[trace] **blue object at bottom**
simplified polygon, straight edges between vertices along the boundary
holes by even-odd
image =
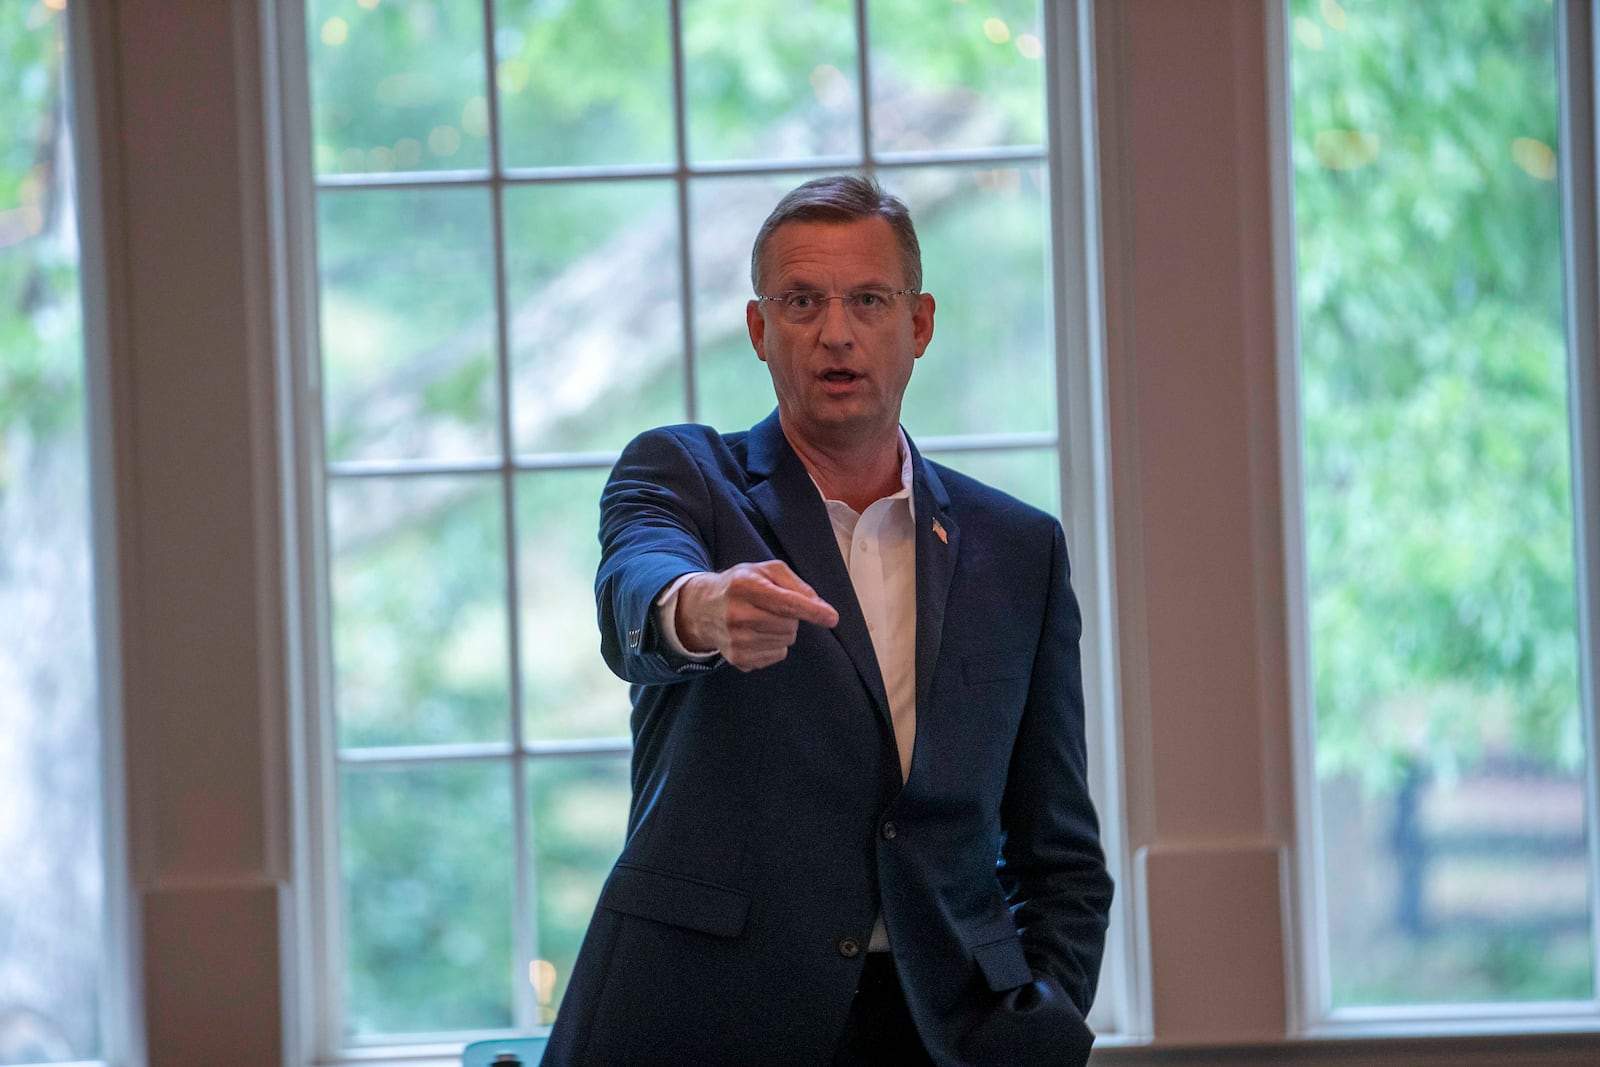
[[[498,1061],[502,1067],[529,1067],[540,1063],[549,1039],[544,1037],[528,1037],[478,1041],[465,1046],[462,1055],[462,1067],[494,1067],[499,1056],[514,1056],[516,1059],[502,1059]]]

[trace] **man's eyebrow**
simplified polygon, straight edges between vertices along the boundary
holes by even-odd
[[[785,292],[801,291],[814,292],[826,292],[826,287],[802,276],[783,280],[780,291]],[[892,289],[896,287],[882,278],[872,277],[866,280],[856,282],[844,287],[841,291],[850,292],[871,289]]]
[[[822,287],[807,278],[802,276],[783,279],[782,291],[821,291]]]

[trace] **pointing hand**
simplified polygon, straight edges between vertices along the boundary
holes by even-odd
[[[838,624],[838,612],[820,597],[781,560],[738,564],[726,570],[695,575],[680,586],[674,622],[679,640],[691,651],[718,650],[731,665],[746,672],[781,662],[796,639],[801,620],[830,629]]]

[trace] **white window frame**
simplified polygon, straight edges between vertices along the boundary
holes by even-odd
[[[1587,756],[1585,782],[1592,954],[1597,993],[1584,1000],[1333,1009],[1328,979],[1327,908],[1320,834],[1321,808],[1314,763],[1315,715],[1310,665],[1309,595],[1306,566],[1301,443],[1300,382],[1290,93],[1288,0],[1279,0],[1269,6],[1269,51],[1275,257],[1281,477],[1296,817],[1295,894],[1288,912],[1296,929],[1288,944],[1297,979],[1290,1026],[1303,1036],[1352,1038],[1385,1036],[1503,1034],[1600,1030],[1600,787],[1597,783],[1600,706],[1596,676],[1600,668],[1600,372],[1600,272],[1596,265],[1596,72],[1600,65],[1594,28],[1600,17],[1600,0],[1563,0],[1557,6],[1563,236],[1569,372],[1569,403],[1581,708]]]
[[[929,454],[1039,447],[1057,449],[1063,517],[1085,622],[1084,677],[1093,788],[1100,808],[1108,861],[1120,887],[1128,886],[1122,828],[1119,732],[1112,727],[1118,694],[1102,329],[1096,144],[1094,138],[1091,0],[1043,1],[1048,134],[1039,148],[875,154],[871,147],[869,49],[857,48],[861,135],[859,156],[769,163],[691,164],[687,157],[680,0],[670,0],[677,159],[664,166],[505,169],[498,167],[499,107],[495,92],[488,93],[490,164],[478,171],[395,177],[313,177],[305,0],[267,6],[267,54],[276,58],[276,105],[281,107],[285,337],[288,356],[287,492],[292,516],[290,624],[295,631],[296,742],[301,754],[295,780],[298,995],[295,1016],[302,1043],[319,1063],[450,1058],[460,1046],[452,1040],[350,1047],[345,1041],[338,993],[342,976],[336,786],[339,767],[332,708],[325,496],[328,477],[491,470],[499,473],[503,501],[513,500],[510,480],[525,469],[609,469],[614,453],[508,456],[490,463],[324,462],[322,444],[315,238],[316,202],[320,189],[409,186],[489,188],[493,203],[498,373],[503,384],[509,371],[501,194],[506,187],[557,180],[655,177],[676,181],[687,418],[696,420],[693,286],[689,224],[689,182],[700,177],[820,173],[863,167],[869,173],[933,164],[1047,164],[1051,219],[1051,269],[1058,431],[923,438],[919,444]],[[627,740],[529,744],[522,735],[514,512],[505,511],[512,734],[509,743],[363,753],[361,762],[486,758],[510,761],[517,851],[514,914],[518,959],[529,941],[528,888],[523,779],[526,756],[626,755]],[[1125,1029],[1135,978],[1128,963],[1129,893],[1118,892],[1095,1021],[1103,1035]],[[493,85],[494,3],[483,0],[488,84]],[[514,1012],[519,1021],[534,1018],[532,989],[518,981]],[[509,390],[499,390],[500,440],[510,440]],[[855,0],[858,43],[867,40],[866,0]]]

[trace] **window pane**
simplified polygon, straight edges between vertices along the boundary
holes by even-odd
[[[1052,514],[1060,515],[1059,460],[1054,449],[1020,449],[930,454],[928,458],[980,480]]]
[[[329,489],[335,689],[339,741],[342,746],[412,745],[509,739],[508,635],[506,617],[504,530],[498,477],[413,476],[335,480]]]
[[[508,167],[668,163],[674,156],[669,9],[665,0],[588,0],[584,4],[547,0],[498,0],[496,20],[497,81],[500,95],[502,156]]]
[[[345,936],[348,969],[347,1036],[358,1039],[381,1035],[506,1027],[511,1021],[511,970],[512,840],[509,766],[498,762],[404,767],[345,767],[340,780]]]
[[[480,3],[407,0],[307,0],[307,14],[314,136],[314,166],[319,175],[486,167],[489,162],[482,7]]]
[[[933,341],[916,365],[904,402],[904,422],[913,434],[927,435],[1054,430],[1055,424],[1054,361],[1051,345],[1047,272],[1049,213],[1042,165],[990,169],[922,168],[885,174],[887,184],[906,201],[917,223],[924,266],[924,289],[938,300]]]
[[[619,449],[644,427],[685,420],[678,226],[675,191],[671,182],[605,182],[513,187],[505,191],[506,239],[516,447],[519,452]]]
[[[874,147],[879,151],[922,151],[932,149],[966,149],[1042,143],[1044,130],[1044,53],[1040,6],[1037,0],[975,0],[957,3],[922,0],[869,0]]]
[[[790,0],[782,3],[741,0],[683,0],[686,101],[690,158],[697,162],[734,159],[801,159],[822,155],[860,155],[859,94],[854,12],[850,0]]]
[[[521,630],[526,735],[533,740],[627,737],[630,708],[627,685],[610,672],[600,655],[593,587],[600,554],[597,532],[600,494],[608,472],[604,470],[543,471],[519,474],[517,488]]]
[[[377,190],[324,192],[319,199],[320,298],[326,446],[329,459],[464,458],[497,453],[493,250],[488,193],[482,189]]]
[[[602,885],[623,845],[629,806],[629,762],[626,756],[566,760],[540,759],[528,761],[533,864],[536,878],[534,910],[538,926],[538,955],[528,969],[539,1007],[538,1023],[551,1022],[565,992],[577,954]]]
[[[1333,1007],[1589,997],[1593,991],[1584,819],[1566,353],[1564,348],[1555,9],[1544,0],[1337,6],[1298,0],[1291,5],[1306,533],[1328,966]]]
[[[0,1064],[94,1059],[102,1054],[99,1023],[103,932],[99,716],[92,608],[88,471],[84,409],[84,359],[64,15],[43,4],[10,4],[0,22]]]

